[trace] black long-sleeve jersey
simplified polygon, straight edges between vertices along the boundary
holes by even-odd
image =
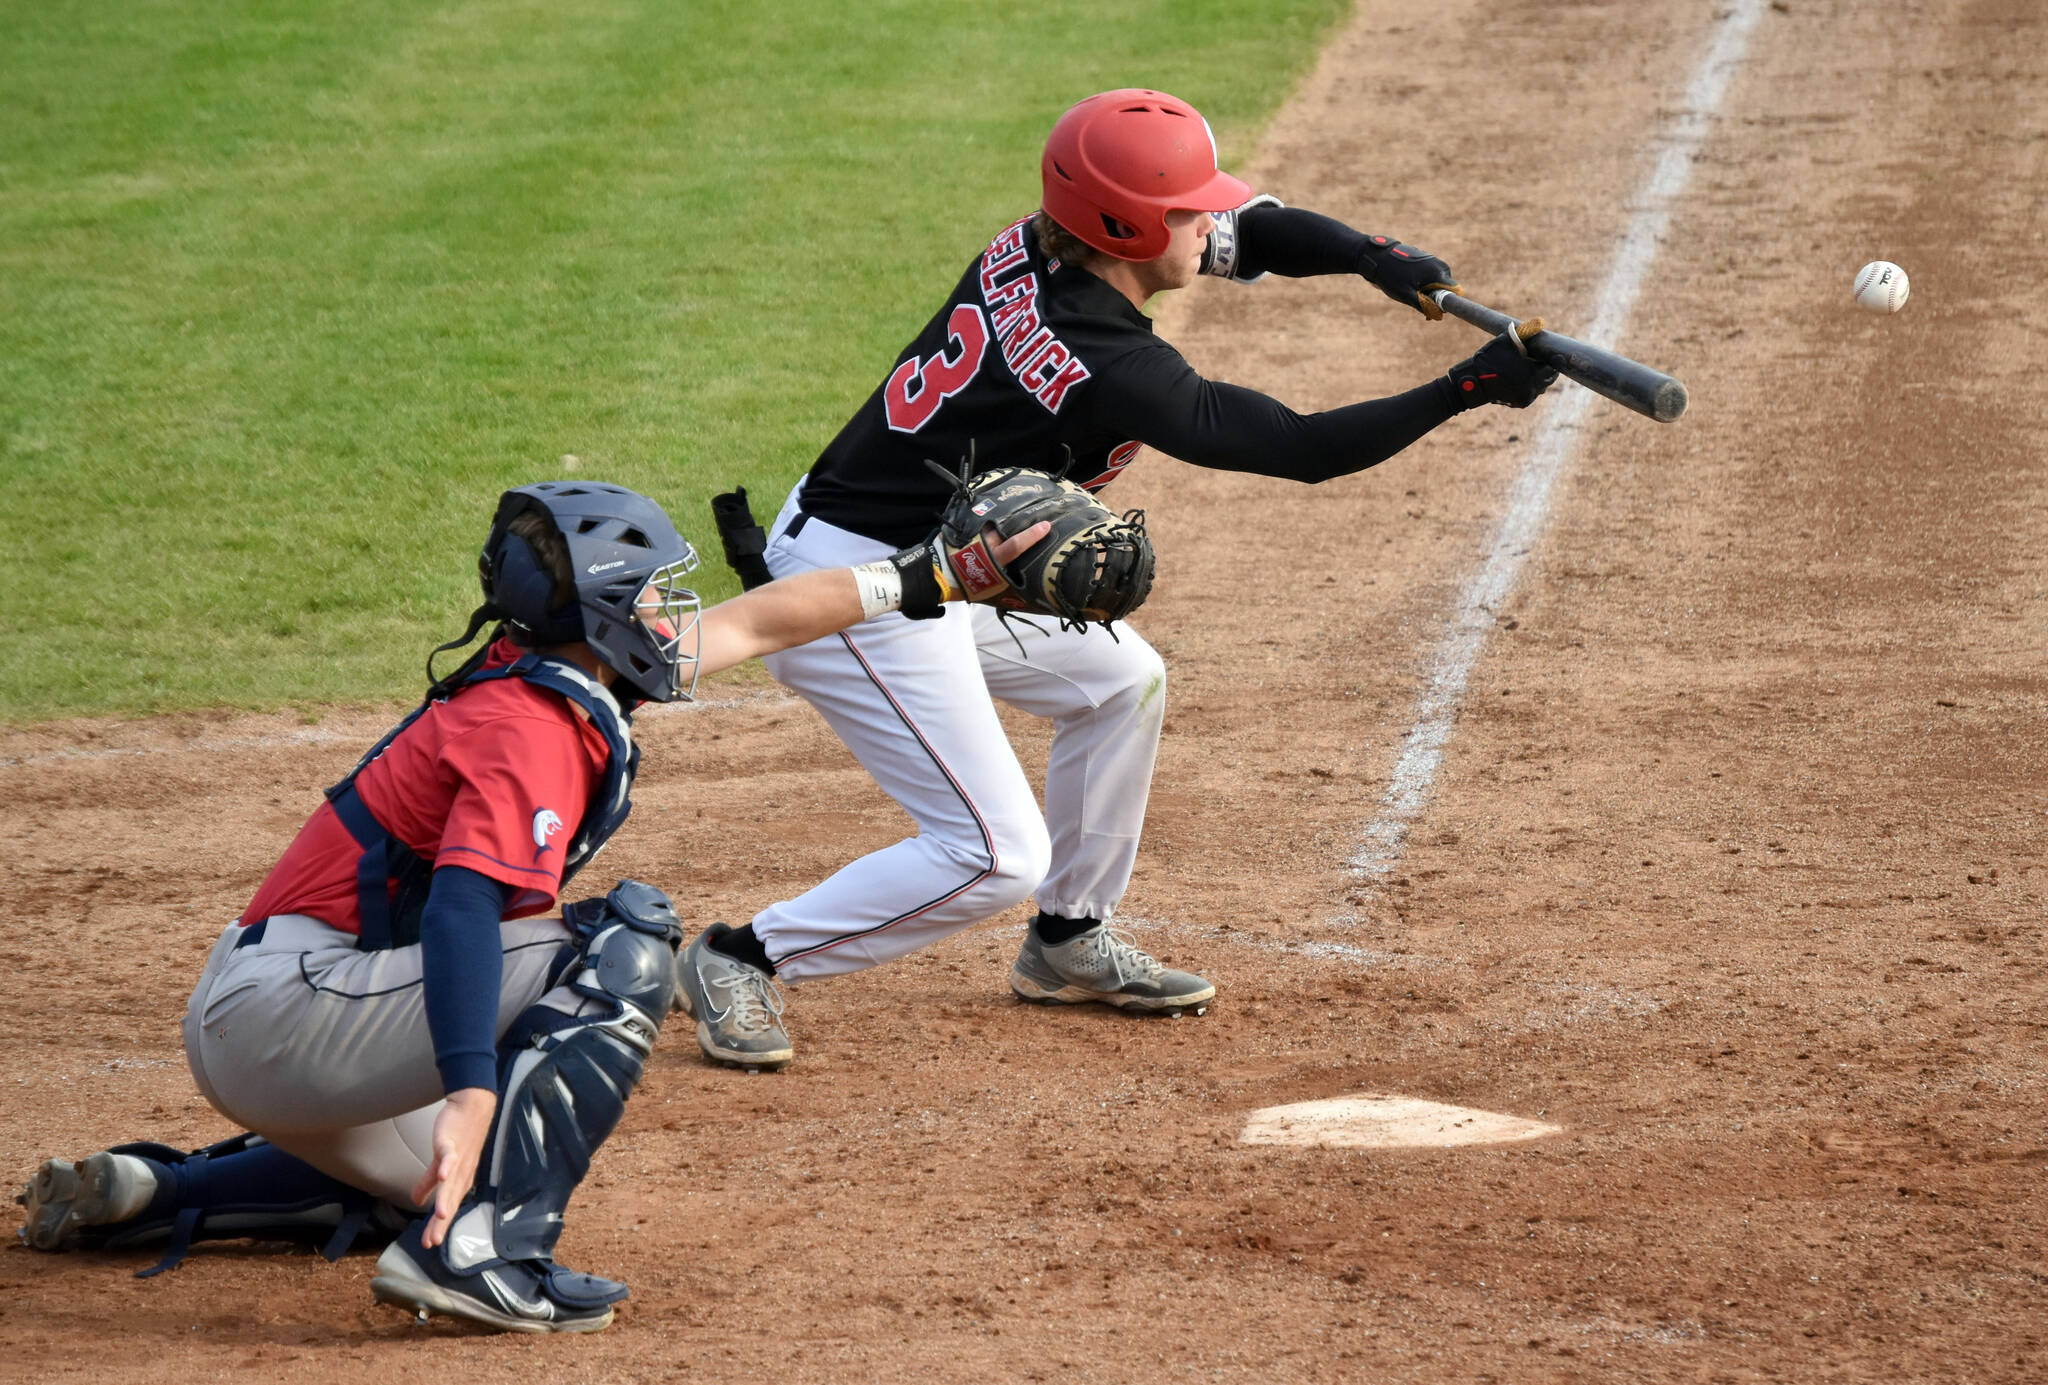
[[[970,266],[947,301],[813,466],[804,489],[802,509],[828,523],[892,545],[911,545],[932,531],[950,492],[925,459],[956,469],[972,443],[978,469],[1009,463],[1059,471],[1071,450],[1069,478],[1095,491],[1111,482],[1145,444],[1199,466],[1316,482],[1366,469],[1401,450],[1459,410],[1446,376],[1398,395],[1303,416],[1260,392],[1202,378],[1119,290],[1085,270],[1044,256],[1027,217],[1006,228]],[[1291,277],[1367,271],[1367,237],[1333,220],[1263,199],[1220,216],[1204,255],[1203,272],[1248,282],[1270,271]]]

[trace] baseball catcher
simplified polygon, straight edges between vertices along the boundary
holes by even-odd
[[[22,1239],[37,1250],[154,1248],[162,1257],[144,1276],[174,1267],[195,1241],[248,1237],[310,1241],[334,1259],[363,1237],[386,1242],[371,1284],[377,1299],[518,1332],[595,1331],[609,1324],[626,1285],[563,1268],[552,1259],[570,1197],[620,1118],[676,995],[681,924],[666,894],[637,880],[558,909],[559,895],[628,817],[638,756],[630,722],[640,703],[689,700],[699,676],[899,609],[906,585],[932,580],[928,546],[792,577],[703,611],[686,581],[698,559],[657,504],[616,485],[565,481],[505,492],[478,562],[484,599],[453,649],[495,622],[495,637],[429,688],[427,698],[334,786],[211,953],[184,1020],[184,1048],[200,1092],[244,1133],[194,1152],[148,1142],[44,1162],[24,1188]],[[1033,523],[990,551],[1006,564],[1047,532]]]
[[[713,1060],[772,1067],[793,1055],[772,978],[799,983],[884,963],[1035,896],[1035,909],[1008,980],[1016,996],[1043,1003],[1101,1003],[1136,1012],[1200,1012],[1215,992],[1202,977],[1166,967],[1111,922],[1136,858],[1165,704],[1165,670],[1156,652],[1122,620],[1143,596],[1151,572],[1136,549],[1107,544],[1091,559],[995,574],[982,571],[969,522],[988,495],[963,496],[961,479],[925,459],[962,457],[976,438],[1008,464],[1065,477],[1081,490],[1101,493],[1147,445],[1194,464],[1313,484],[1373,467],[1462,412],[1486,404],[1527,407],[1555,378],[1506,335],[1413,389],[1307,415],[1261,393],[1204,378],[1155,333],[1143,305],[1206,274],[1247,286],[1270,274],[1359,280],[1427,319],[1442,316],[1430,290],[1457,286],[1446,262],[1410,244],[1279,203],[1219,169],[1209,126],[1190,104],[1158,91],[1122,89],[1083,99],[1054,124],[1041,156],[1041,204],[996,234],[789,496],[754,559],[777,576],[874,559],[940,531],[968,593],[996,591],[995,603],[947,607],[941,619],[885,618],[769,658],[774,676],[812,702],[877,781],[917,822],[917,834],[850,864],[806,893],[770,905],[739,930],[716,925],[685,950],[684,997],[748,990],[759,1002],[699,1028],[700,1045]],[[1042,804],[1005,738],[994,699],[1054,722]],[[1000,614],[1011,601],[1038,602],[1059,621],[1005,626]]]

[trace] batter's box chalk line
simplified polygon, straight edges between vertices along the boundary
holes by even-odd
[[[1147,936],[1163,934],[1179,939],[1191,939],[1253,948],[1319,960],[1338,960],[1355,967],[1420,967],[1440,964],[1439,959],[1366,948],[1343,942],[1292,939],[1251,929],[1189,924],[1155,917],[1119,914],[1114,921],[1115,926],[1131,928],[1142,944]],[[1333,921],[1341,923],[1353,921],[1348,914]]]
[[[1347,971],[1377,968],[1412,972],[1445,967],[1471,967],[1470,959],[1462,954],[1435,955],[1411,952],[1395,952],[1318,939],[1295,939],[1255,930],[1191,924],[1140,915],[1118,915],[1117,925],[1131,927],[1141,939],[1163,935],[1179,940],[1196,940],[1308,959],[1341,963]],[[1648,1019],[1667,1010],[1672,998],[1616,985],[1562,979],[1529,983],[1539,997],[1555,997],[1555,1005],[1538,1005],[1496,1016],[1474,1016],[1471,1021],[1477,1029],[1507,1035],[1550,1032],[1586,1025],[1622,1023]],[[1360,921],[1355,914],[1339,913],[1325,922],[1337,926],[1355,925]]]

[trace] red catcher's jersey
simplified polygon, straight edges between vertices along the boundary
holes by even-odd
[[[460,865],[512,887],[508,919],[538,914],[553,906],[560,884],[564,854],[608,761],[604,736],[563,698],[515,677],[469,686],[430,708],[356,778],[356,789],[378,822],[423,858],[437,865]],[[241,919],[247,924],[278,914],[304,914],[349,933],[360,933],[356,872],[361,849],[324,801],[263,882]],[[486,668],[510,664],[525,651],[502,639],[492,649]]]

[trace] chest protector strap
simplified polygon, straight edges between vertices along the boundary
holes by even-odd
[[[439,699],[427,699],[369,750],[345,779],[324,791],[338,818],[362,851],[357,868],[357,900],[361,927],[359,949],[376,952],[418,942],[420,918],[430,889],[433,865],[379,823],[354,786],[357,776],[433,705],[478,684],[515,676],[561,696],[585,712],[606,740],[609,752],[603,777],[593,791],[577,830],[565,849],[562,883],[564,887],[624,823],[631,811],[629,792],[638,765],[639,747],[631,742],[629,718],[605,686],[573,664],[528,653],[511,664],[470,674]]]

